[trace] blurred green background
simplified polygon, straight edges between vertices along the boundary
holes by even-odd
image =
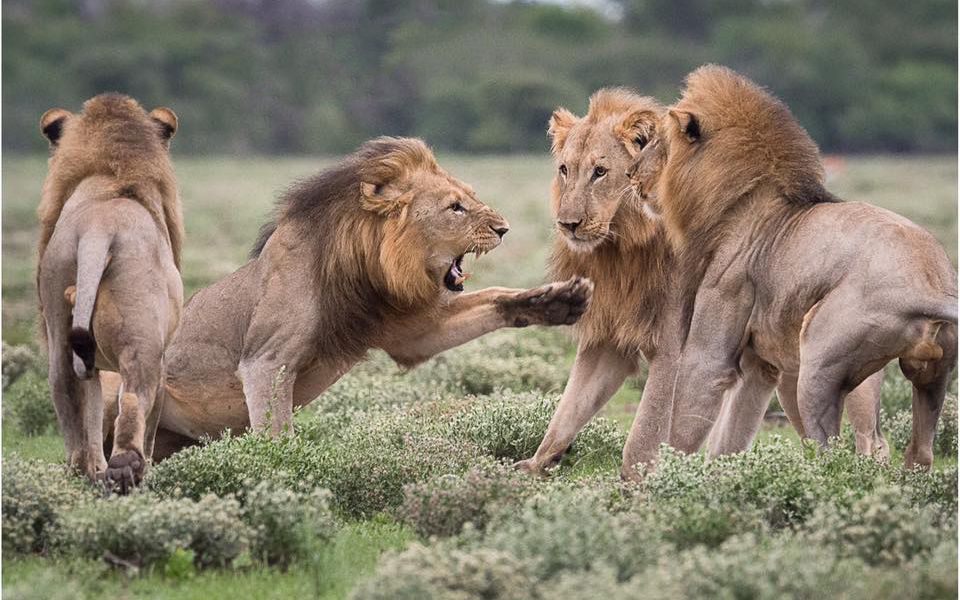
[[[121,91],[137,97],[148,107],[167,104],[179,114],[182,128],[176,143],[178,153],[261,154],[342,153],[373,135],[421,135],[439,149],[471,153],[543,151],[546,118],[558,104],[583,112],[589,93],[604,85],[628,85],[666,101],[674,100],[685,73],[705,62],[719,62],[742,71],[780,95],[826,152],[955,152],[957,143],[957,6],[955,0],[608,0],[557,2],[448,0],[8,0],[3,3],[3,149],[20,153],[42,152],[46,146],[36,126],[41,112],[56,105],[76,110],[84,99],[105,91]]]

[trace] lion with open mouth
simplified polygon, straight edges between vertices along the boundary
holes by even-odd
[[[159,459],[205,435],[217,437],[225,430],[253,429],[275,434],[291,430],[293,408],[313,401],[373,348],[383,349],[399,364],[410,367],[446,350],[503,327],[574,324],[586,309],[593,289],[589,281],[579,277],[529,290],[490,288],[470,293],[464,292],[466,254],[481,255],[496,248],[510,227],[504,218],[477,199],[472,189],[440,168],[429,148],[418,139],[380,138],[365,143],[359,150],[336,165],[293,186],[280,200],[274,220],[264,227],[249,261],[228,277],[195,294],[185,307],[181,325],[166,354],[165,401],[154,455]]]

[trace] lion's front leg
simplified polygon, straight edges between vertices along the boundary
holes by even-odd
[[[533,457],[519,462],[514,466],[533,474],[541,474],[547,468],[560,460],[582,428],[617,391],[625,380],[637,367],[637,357],[629,358],[612,346],[579,347],[567,386],[542,441]]]
[[[254,432],[268,432],[274,435],[285,433],[292,433],[293,391],[296,374],[286,363],[261,357],[241,361],[238,367],[238,373],[242,382],[251,428]]]
[[[414,366],[442,352],[504,327],[524,327],[530,325],[559,325],[575,323],[586,310],[593,288],[589,279],[575,278],[567,281],[554,283],[529,290],[502,288],[490,288],[459,296],[446,306],[440,316],[405,324],[390,333],[378,345],[396,361],[405,366]]]

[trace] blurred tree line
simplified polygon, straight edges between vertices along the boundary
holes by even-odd
[[[334,153],[349,150],[365,139],[379,134],[420,135],[439,148],[473,152],[544,151],[546,117],[559,104],[581,113],[591,92],[604,85],[627,85],[666,101],[674,100],[686,72],[705,62],[718,62],[743,71],[781,96],[824,149],[832,152],[914,151],[957,151],[957,6],[954,0],[599,0],[584,2],[442,0],[6,0],[3,7],[3,148],[15,151],[39,151],[45,147],[37,126],[41,112],[56,105],[76,110],[84,99],[104,91],[123,91],[136,97],[148,107],[167,104],[181,116],[178,152]]]

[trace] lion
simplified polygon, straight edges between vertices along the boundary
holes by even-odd
[[[645,413],[645,407],[654,405],[654,396],[670,397],[675,373],[675,352],[669,345],[670,337],[662,333],[671,304],[679,302],[672,277],[677,261],[658,218],[632,196],[627,170],[650,140],[665,109],[658,101],[623,88],[604,88],[591,95],[587,114],[581,119],[562,107],[553,112],[548,130],[557,167],[551,190],[556,229],[551,260],[551,275],[557,279],[586,275],[595,285],[590,308],[575,326],[578,350],[568,383],[542,442],[532,458],[517,463],[517,467],[539,475],[558,462],[583,426],[612,397],[627,377],[638,371],[641,361],[649,362],[649,378],[634,426],[623,454],[622,476],[636,478],[634,444],[644,426],[657,416]],[[746,450],[758,431],[777,377],[749,355],[741,360],[743,375],[736,390],[730,396],[709,445],[712,456]],[[849,413],[858,433],[858,449],[865,454],[883,454],[887,446],[877,427],[880,381],[875,380],[848,398]]]
[[[574,324],[586,309],[593,289],[588,279],[576,278],[527,290],[492,288],[464,294],[466,254],[481,255],[496,248],[510,227],[504,218],[480,201],[472,189],[443,170],[426,144],[419,139],[382,137],[368,142],[336,165],[293,186],[280,200],[274,220],[264,227],[248,262],[234,273],[195,294],[185,306],[181,325],[166,353],[165,404],[161,417],[156,456],[166,455],[200,438],[248,428],[273,435],[291,431],[293,409],[313,401],[375,347],[384,350],[402,367],[413,367],[438,353],[503,327]]]
[[[183,296],[179,267],[183,232],[180,202],[168,147],[178,127],[174,111],[160,107],[148,113],[133,99],[119,94],[102,94],[85,102],[80,115],[58,108],[47,111],[40,120],[41,131],[50,142],[51,154],[39,210],[40,227],[37,279],[41,319],[49,360],[49,382],[69,465],[94,480],[103,479],[124,494],[141,480],[150,457],[162,404],[160,389],[163,352],[179,322]],[[108,402],[117,402],[119,415],[104,436],[104,409],[97,372],[100,368],[118,372],[122,384]],[[113,439],[109,463],[104,456],[105,436]]]
[[[957,278],[948,256],[931,234],[898,214],[861,202],[842,202],[825,189],[818,148],[782,102],[746,78],[722,66],[703,66],[689,75],[681,99],[660,119],[655,142],[643,149],[631,171],[635,189],[660,213],[668,236],[681,257],[680,278],[696,295],[682,310],[689,319],[685,327],[677,384],[671,399],[676,446],[691,451],[721,407],[714,390],[727,388],[735,377],[738,356],[751,352],[780,374],[781,389],[798,411],[802,435],[823,446],[839,433],[842,396],[895,359],[913,387],[913,435],[904,456],[906,467],[930,467],[933,439],[947,384],[957,358]],[[660,440],[652,436],[641,441],[642,457],[652,457]]]

